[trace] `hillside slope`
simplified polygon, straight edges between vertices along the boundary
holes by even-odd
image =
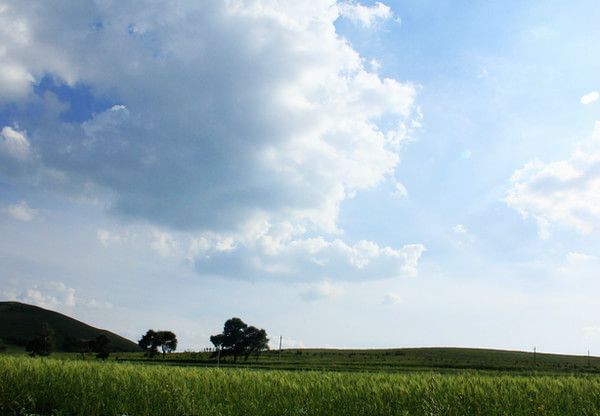
[[[64,351],[67,338],[91,340],[102,334],[109,338],[111,350],[121,352],[139,351],[137,344],[125,338],[106,330],[96,328],[62,314],[39,307],[17,302],[0,302],[0,338],[10,346],[24,346],[27,341],[35,337],[45,323],[54,330],[56,351]]]

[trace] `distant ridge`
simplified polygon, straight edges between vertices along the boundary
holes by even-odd
[[[22,347],[39,332],[45,322],[55,333],[55,351],[65,351],[67,338],[91,340],[102,334],[109,338],[111,350],[115,352],[127,352],[140,351],[137,344],[123,337],[106,330],[96,328],[63,314],[36,306],[17,302],[0,302],[0,337],[7,345]]]

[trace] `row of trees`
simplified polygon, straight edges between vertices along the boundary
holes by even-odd
[[[225,322],[222,333],[211,336],[210,340],[216,348],[214,355],[219,357],[233,356],[234,363],[242,355],[246,361],[253,354],[258,358],[261,352],[269,349],[267,335],[265,330],[248,325],[239,318],[231,318]],[[156,331],[149,329],[137,343],[147,356],[152,357],[156,356],[160,350],[163,356],[176,350],[178,342],[175,334],[171,331]],[[66,351],[81,353],[83,357],[85,353],[95,353],[97,358],[108,359],[110,352],[110,340],[106,335],[102,334],[93,339],[89,340],[68,337],[63,346]],[[51,354],[54,349],[55,339],[54,331],[45,323],[38,334],[26,344],[26,350],[32,356],[46,356]]]
[[[211,336],[210,340],[216,348],[214,355],[219,357],[233,356],[234,362],[237,362],[238,357],[243,356],[246,361],[250,355],[255,354],[257,357],[263,351],[268,350],[268,344],[269,340],[265,330],[250,326],[245,323],[239,318],[231,318],[225,322],[223,332],[219,334]],[[157,355],[160,349],[163,356],[176,350],[178,341],[175,334],[171,331],[157,331],[150,329],[139,339],[138,344],[144,352],[146,356],[153,357]]]

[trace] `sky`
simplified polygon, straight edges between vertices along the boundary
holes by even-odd
[[[210,347],[209,336],[221,332],[224,321],[234,316],[266,330],[275,347],[281,335],[284,347],[374,348],[464,346],[600,355],[600,53],[600,10],[594,1],[430,1],[234,0],[117,2],[113,0],[41,1],[0,0],[0,300],[15,300],[46,307],[136,340],[149,328],[176,332],[180,351]]]

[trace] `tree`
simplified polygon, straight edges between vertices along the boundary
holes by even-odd
[[[157,343],[159,347],[160,347],[164,357],[166,353],[170,353],[176,350],[178,342],[176,336],[173,332],[169,331],[158,331],[157,334]]]
[[[144,350],[145,354],[149,357],[154,357],[157,353],[157,347],[156,338],[157,334],[153,329],[149,329],[145,335],[138,341],[138,345]]]
[[[253,326],[249,326],[245,331],[245,339],[246,343],[245,356],[246,361],[250,355],[254,353],[257,359],[261,352],[269,349],[268,343],[269,339],[267,337],[266,331],[263,329],[259,329]]]
[[[0,341],[0,352],[5,352],[7,349],[7,347],[5,343],[1,338]]]
[[[47,325],[49,324],[44,323],[40,331],[36,337],[28,342],[26,346],[26,350],[33,358],[37,355],[42,356],[46,356],[50,355],[53,350],[54,344],[54,331]]]
[[[109,345],[110,343],[110,339],[106,335],[102,334],[90,342],[91,350],[96,353],[96,357],[100,359],[105,360],[109,357],[110,351]]]
[[[240,319],[235,317],[225,321],[223,333],[211,336],[210,340],[216,348],[222,351],[227,355],[233,355],[234,359],[234,363],[237,362],[237,357],[243,355],[246,360],[251,353],[258,353],[268,348],[268,338],[264,329],[259,329],[253,326],[249,326]]]
[[[164,358],[165,353],[170,353],[176,350],[177,344],[177,339],[175,334],[171,331],[155,331],[151,329],[138,341],[138,344],[145,352],[147,356],[152,357],[158,353],[158,349],[160,346]]]

